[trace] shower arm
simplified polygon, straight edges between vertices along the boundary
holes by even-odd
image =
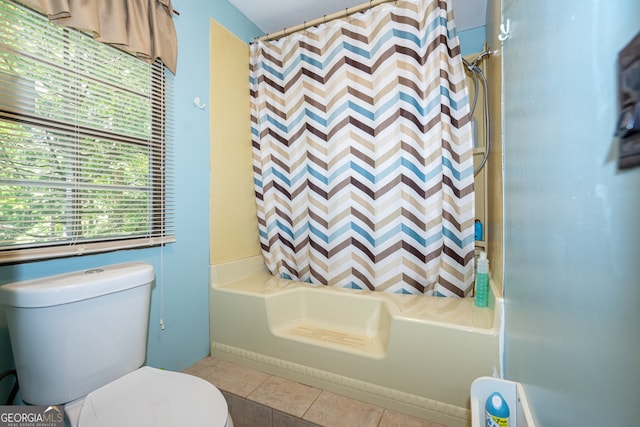
[[[482,61],[485,57],[490,56],[491,52],[489,50],[485,50],[475,57],[473,61],[469,64],[470,63],[467,63],[469,67],[474,68],[478,65],[480,61]]]

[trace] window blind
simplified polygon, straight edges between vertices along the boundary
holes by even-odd
[[[0,263],[15,262],[162,244],[174,241],[173,147],[172,142],[172,76],[160,62],[148,64],[122,51],[96,41],[81,32],[51,24],[44,16],[7,0],[0,0]]]

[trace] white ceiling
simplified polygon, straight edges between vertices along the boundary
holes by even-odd
[[[298,25],[366,2],[365,0],[228,0],[233,5],[267,34]],[[486,18],[487,0],[452,0],[455,22],[459,32],[486,25]]]

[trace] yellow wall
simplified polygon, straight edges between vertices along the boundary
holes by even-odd
[[[210,213],[211,242],[210,247],[210,263],[214,265],[253,256],[260,255],[253,179],[250,122],[249,73],[249,46],[215,21],[211,20],[210,29],[211,69],[210,96]]]
[[[500,289],[502,288],[504,272],[504,198],[503,165],[502,94],[502,46],[498,38],[499,30],[499,24],[501,20],[501,0],[489,0],[490,2],[487,30],[487,47],[492,52],[487,62],[487,74],[489,93],[489,109],[491,120],[491,148],[488,163],[488,190],[489,194],[488,201],[488,239],[489,243],[488,254],[490,265],[491,276]]]

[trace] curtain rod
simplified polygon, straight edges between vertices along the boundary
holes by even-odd
[[[345,8],[345,10],[341,11],[315,19],[311,21],[306,21],[302,24],[301,24],[275,32],[267,34],[261,37],[254,39],[254,41],[268,41],[277,39],[306,29],[315,26],[337,19],[347,17],[351,15],[371,8],[375,6],[398,0],[371,0],[371,1],[349,8]]]

